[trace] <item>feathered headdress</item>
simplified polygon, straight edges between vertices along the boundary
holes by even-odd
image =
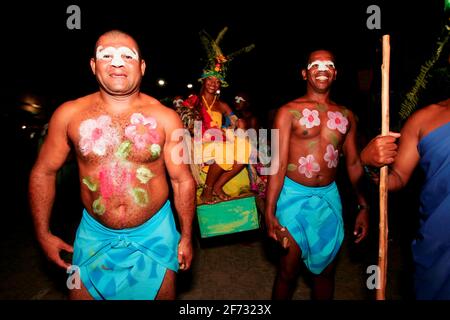
[[[205,78],[212,76],[217,77],[221,81],[222,87],[227,87],[229,84],[225,81],[226,73],[227,75],[228,63],[231,61],[237,56],[245,52],[251,51],[255,47],[254,43],[248,46],[234,52],[228,55],[224,55],[219,45],[224,35],[228,29],[228,27],[224,27],[219,33],[215,41],[204,29],[199,33],[201,41],[206,51],[207,57],[207,63],[202,75],[199,81]]]

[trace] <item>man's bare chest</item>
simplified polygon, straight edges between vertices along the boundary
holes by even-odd
[[[80,159],[91,163],[102,161],[106,158],[134,162],[150,162],[158,159],[161,153],[165,138],[163,129],[157,118],[149,113],[145,113],[141,111],[114,115],[103,112],[92,112],[88,114],[82,114],[74,121],[69,125],[69,137],[73,144]]]

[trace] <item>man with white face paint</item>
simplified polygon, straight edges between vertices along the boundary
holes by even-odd
[[[331,86],[337,75],[333,56],[329,51],[319,50],[310,53],[307,68],[302,70],[303,79],[307,81],[307,91],[305,95],[282,106],[278,111],[274,121],[274,128],[279,130],[279,156],[272,161],[278,161],[279,171],[269,177],[267,189],[265,217],[269,236],[280,243],[283,249],[278,271],[273,289],[273,299],[291,299],[295,288],[296,280],[302,261],[313,276],[312,299],[332,299],[334,292],[335,259],[343,240],[344,235],[341,200],[335,181],[340,152],[344,154],[349,177],[358,198],[359,210],[354,228],[355,242],[359,242],[366,237],[368,228],[368,207],[365,199],[358,187],[363,171],[356,145],[356,122],[353,113],[344,107],[337,104],[329,98]]]
[[[91,68],[100,86],[99,91],[73,101],[66,102],[56,110],[50,121],[48,134],[30,176],[29,197],[37,238],[46,256],[60,267],[79,271],[81,286],[72,288],[69,294],[71,299],[175,299],[175,272],[189,269],[192,259],[192,244],[191,237],[195,198],[195,184],[187,164],[175,164],[171,156],[171,152],[180,141],[172,133],[183,128],[181,121],[174,111],[164,106],[157,100],[140,92],[140,83],[146,67],[134,38],[121,31],[113,30],[101,35],[95,46],[95,57],[90,60]],[[70,151],[74,147],[79,169],[82,202],[85,207],[73,247],[51,233],[49,223],[55,192],[55,177]],[[171,208],[166,170],[169,175],[178,215],[181,234],[177,230]],[[60,257],[60,250],[74,252],[72,266]]]

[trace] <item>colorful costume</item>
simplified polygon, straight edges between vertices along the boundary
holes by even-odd
[[[81,222],[77,230],[74,251],[73,264],[79,267],[82,282],[94,299],[137,299],[142,300],[155,298],[161,285],[167,269],[178,271],[177,248],[180,236],[176,228],[169,200],[151,219],[136,227],[117,230],[108,228],[98,222],[84,209]]]
[[[276,216],[282,226],[286,227],[301,249],[302,254],[302,258],[309,270],[315,274],[319,274],[332,262],[339,250],[343,240],[344,232],[342,214],[342,207],[339,193],[335,182],[323,187],[310,187],[304,186],[285,176],[284,184],[279,196],[277,207]]]
[[[450,122],[434,130],[421,139],[418,145],[418,150],[420,154],[420,164],[426,175],[426,180],[421,192],[420,203],[421,223],[418,237],[413,241],[412,248],[415,265],[415,286],[417,299],[450,299],[450,234],[449,230],[450,222]]]
[[[199,81],[201,81],[205,78],[210,77],[215,77],[221,81],[221,86],[226,88],[229,84],[225,80],[228,68],[228,64],[237,56],[245,52],[249,52],[256,46],[252,44],[227,55],[225,55],[220,47],[220,43],[228,29],[228,27],[224,27],[219,33],[216,39],[212,39],[212,38],[206,31],[202,30],[200,33],[200,38],[205,50],[207,54],[207,64],[204,69]]]
[[[206,106],[202,105],[202,113],[203,126],[206,132],[204,135],[204,142],[202,145],[202,150],[197,150],[197,152],[201,152],[203,162],[207,163],[213,160],[224,170],[228,171],[232,169],[235,161],[248,164],[251,152],[250,142],[249,142],[248,138],[237,136],[233,129],[222,131],[222,115],[221,113],[207,108]],[[207,133],[213,132],[213,135],[217,136],[213,142]],[[204,171],[207,172],[208,167],[204,167]],[[212,125],[208,126],[208,121]],[[217,137],[222,140],[217,141]],[[213,131],[208,129],[217,129]],[[204,112],[207,115],[203,116]]]

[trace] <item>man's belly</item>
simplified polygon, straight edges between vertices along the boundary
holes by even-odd
[[[294,181],[305,186],[314,187],[319,187],[328,185],[334,181],[335,179],[335,172],[333,169],[333,172],[328,171],[323,174],[322,173],[316,174],[312,174],[311,177],[306,177],[303,175],[299,174],[295,172],[287,172],[286,175],[287,176]]]
[[[135,194],[126,194],[118,195],[105,199],[98,200],[94,194],[82,194],[82,201],[86,209],[92,217],[107,227],[114,229],[123,229],[138,226],[145,222],[158,212],[160,208],[164,205],[168,198],[168,192],[167,185],[160,186],[159,190],[147,191],[145,201],[137,199]]]

